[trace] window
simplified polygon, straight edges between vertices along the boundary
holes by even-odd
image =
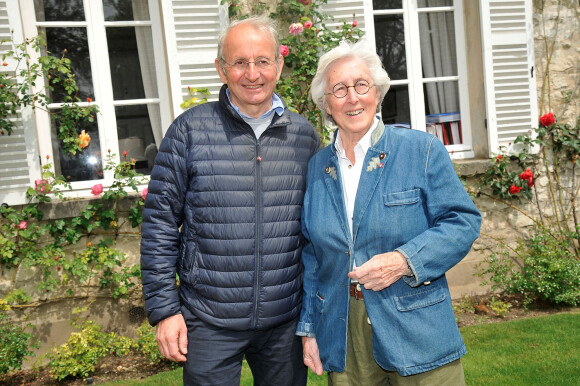
[[[168,125],[170,114],[161,28],[157,1],[139,0],[34,0],[34,19],[37,33],[43,32],[46,36],[47,50],[52,55],[61,56],[65,50],[77,79],[81,104],[94,103],[98,105],[100,112],[95,123],[81,128],[91,135],[91,143],[82,153],[74,156],[63,152],[62,145],[56,135],[56,128],[46,113],[37,112],[40,116],[38,120],[45,129],[39,131],[39,147],[41,156],[49,155],[54,162],[55,172],[64,176],[73,183],[73,188],[80,189],[91,187],[95,180],[111,180],[113,176],[103,167],[109,151],[120,159],[126,151],[127,159],[135,158],[137,171],[146,174],[150,173],[154,157],[163,135],[163,128]],[[62,105],[62,93],[55,89],[49,109],[59,109]]]
[[[464,41],[462,1],[446,0],[374,0],[372,4],[372,24],[367,19],[367,34],[374,36],[377,51],[391,79],[391,87],[384,100],[382,107],[383,122],[430,132],[438,136],[452,154],[453,158],[466,158],[473,157],[467,84],[464,51]]]

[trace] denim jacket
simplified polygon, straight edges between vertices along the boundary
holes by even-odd
[[[364,302],[372,325],[373,351],[377,363],[386,370],[399,372],[403,376],[424,372],[458,359],[467,352],[455,320],[445,273],[466,256],[479,233],[481,216],[457,176],[445,147],[432,135],[414,130],[394,128],[379,123],[365,158],[354,209],[352,237],[347,220],[337,154],[334,146],[327,146],[310,160],[302,219],[302,230],[308,242],[301,255],[305,268],[303,305],[297,335],[316,337],[324,370],[341,372],[345,369],[350,280],[347,275],[355,260],[358,267],[375,255],[396,250],[404,255],[413,274],[402,278],[387,288],[377,292],[363,288]]]

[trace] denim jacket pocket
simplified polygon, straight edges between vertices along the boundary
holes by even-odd
[[[415,310],[416,309],[423,308],[442,302],[446,299],[446,292],[444,288],[439,287],[414,293],[409,295],[394,297],[394,300],[397,310],[402,312]]]
[[[324,297],[319,293],[321,292],[317,292],[315,297],[316,301],[315,302],[317,311],[322,314],[324,311],[325,302]]]
[[[385,193],[383,198],[385,206],[390,206],[407,205],[414,204],[420,201],[420,189],[418,188],[400,192]]]

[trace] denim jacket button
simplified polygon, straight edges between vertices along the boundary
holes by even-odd
[[[422,284],[427,285],[428,285],[432,283],[429,281],[427,281]]]

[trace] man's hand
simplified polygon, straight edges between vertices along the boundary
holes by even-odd
[[[315,338],[311,337],[302,337],[303,351],[303,356],[304,364],[310,368],[313,372],[319,376],[323,374],[323,369],[321,361],[319,355],[319,351],[317,343]]]
[[[156,334],[156,340],[161,354],[167,359],[179,362],[186,362],[187,346],[188,342],[187,335],[187,328],[183,316],[180,314],[176,314],[163,320],[157,325]]]
[[[396,251],[375,255],[368,261],[359,267],[355,267],[353,271],[348,274],[349,278],[355,279],[367,289],[375,291],[379,291],[391,285],[409,272],[409,268],[405,258],[401,253]]]

